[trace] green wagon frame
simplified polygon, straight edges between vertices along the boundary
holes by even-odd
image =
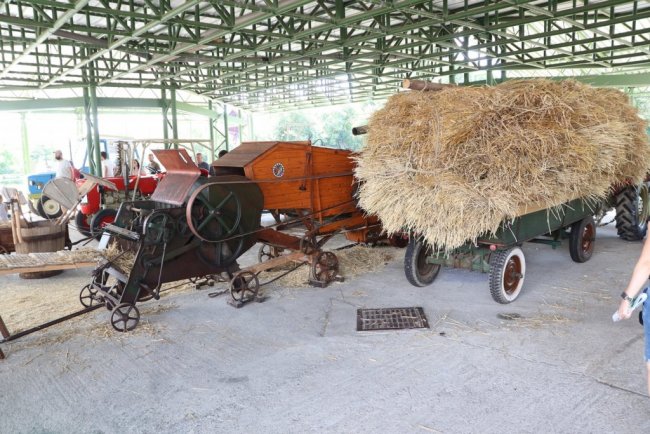
[[[593,217],[599,210],[600,204],[592,200],[575,199],[553,208],[534,208],[511,220],[504,220],[494,234],[480,236],[475,243],[467,243],[449,253],[431,247],[417,235],[411,236],[405,256],[404,269],[408,281],[415,286],[426,286],[432,284],[442,267],[461,268],[489,274],[489,287],[493,299],[499,303],[506,304],[515,300],[519,295],[523,286],[526,270],[525,256],[520,246],[525,242],[544,243],[556,249],[564,239],[569,239],[569,249],[572,260],[579,263],[585,262],[591,258],[594,248],[596,233],[596,224]]]

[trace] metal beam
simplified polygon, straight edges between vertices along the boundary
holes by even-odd
[[[23,171],[26,175],[31,172],[31,162],[29,146],[28,132],[26,118],[26,113],[20,113],[21,121],[21,140],[22,144],[23,166]]]
[[[111,44],[106,48],[98,51],[81,62],[65,70],[51,79],[39,88],[44,89],[65,77],[71,73],[89,64],[95,60],[135,39],[157,26],[164,23],[193,7],[201,1],[199,0],[187,0],[186,2],[164,14],[160,19],[152,21],[141,27],[129,36],[121,38]]]
[[[4,68],[0,74],[0,79],[4,78],[11,72],[13,68],[19,64],[55,32],[63,26],[73,16],[81,9],[88,4],[89,0],[78,0],[74,5],[74,7],[66,12],[54,22],[52,26],[45,31],[41,33],[35,41],[23,50],[22,54],[15,58],[13,60],[10,65]]]

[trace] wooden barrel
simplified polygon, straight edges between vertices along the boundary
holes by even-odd
[[[56,252],[64,249],[67,236],[67,224],[61,225],[57,225],[50,221],[38,221],[34,222],[29,222],[27,228],[23,227],[20,228],[20,241],[15,246],[16,253]],[[25,279],[31,279],[44,278],[60,274],[63,270],[49,270],[36,272],[20,273],[19,276]]]

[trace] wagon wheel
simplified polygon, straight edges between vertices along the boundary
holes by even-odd
[[[491,254],[490,261],[489,283],[491,295],[496,302],[503,304],[508,304],[515,300],[519,295],[524,282],[525,274],[525,258],[522,250],[518,247],[514,247],[509,249],[497,251]]]
[[[414,286],[423,287],[431,284],[437,276],[442,265],[429,263],[428,258],[433,255],[433,249],[422,240],[411,237],[407,246],[404,262],[404,269],[407,280]]]
[[[195,190],[190,197],[186,206],[186,219],[189,229],[196,237],[205,242],[217,242],[229,237],[236,232],[241,220],[242,214],[241,203],[238,196],[223,184],[207,183]],[[209,199],[218,198],[219,202],[215,204]]]
[[[103,302],[101,298],[97,296],[98,290],[92,282],[83,287],[80,292],[79,296],[80,302],[84,307],[88,308],[98,304],[102,304]]]
[[[259,290],[259,281],[257,275],[249,271],[242,271],[235,275],[230,282],[230,293],[233,300],[239,303],[245,303],[255,299],[257,297]]]
[[[258,252],[258,261],[261,263],[276,258],[280,256],[284,249],[266,244],[263,244],[260,248]]]
[[[339,269],[339,263],[335,254],[331,252],[321,252],[316,255],[311,270],[312,279],[318,282],[324,283],[326,284],[334,280],[338,273]]]
[[[116,331],[123,332],[131,331],[138,325],[140,318],[140,313],[136,306],[128,303],[121,303],[114,308],[111,315],[111,325]]]
[[[574,262],[583,263],[590,259],[594,250],[594,243],[596,235],[596,225],[592,216],[588,216],[582,220],[573,224],[571,228],[569,244],[569,249],[571,257]]]

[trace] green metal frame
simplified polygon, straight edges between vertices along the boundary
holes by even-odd
[[[403,78],[420,78],[459,83],[501,81],[508,70],[508,77],[546,75],[589,75],[615,72],[634,85],[649,85],[648,78],[626,73],[627,69],[650,71],[650,2],[643,0],[360,0],[254,0],[186,1],[174,7],[170,1],[128,0],[73,1],[51,0],[0,0],[0,90],[36,90],[94,86],[167,89],[173,105],[174,90],[184,90],[245,109],[272,111],[384,98],[392,94]],[[595,80],[600,85],[612,85],[607,75]],[[171,137],[177,132],[172,115],[169,126]]]
[[[537,210],[512,219],[503,221],[495,234],[490,234],[479,237],[476,244],[468,243],[447,254],[443,252],[436,252],[427,258],[427,263],[442,265],[447,267],[460,268],[483,272],[490,272],[489,257],[493,250],[503,250],[528,242],[535,242],[549,245],[555,250],[561,243],[561,239],[566,237],[566,230],[570,225],[596,213],[601,203],[587,199],[576,199],[554,208]]]

